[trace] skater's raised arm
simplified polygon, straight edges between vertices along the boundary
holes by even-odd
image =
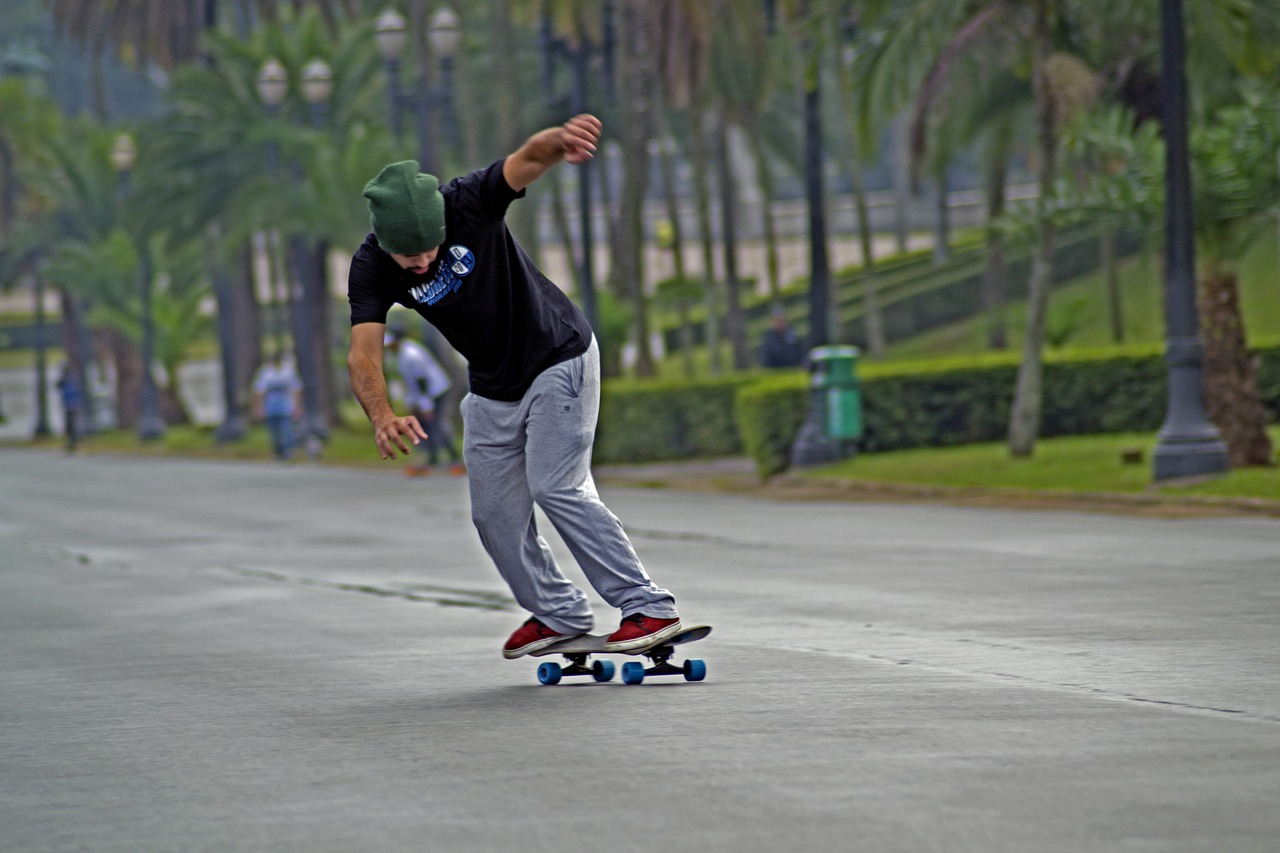
[[[582,114],[572,118],[559,127],[548,128],[533,135],[518,149],[507,157],[503,165],[503,175],[510,187],[518,192],[532,184],[553,166],[562,161],[572,164],[580,164],[593,158],[603,125],[595,116]]]

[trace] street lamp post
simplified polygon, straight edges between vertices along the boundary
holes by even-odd
[[[391,129],[394,137],[398,140],[403,128],[401,107],[403,96],[400,85],[400,59],[408,40],[405,19],[394,9],[389,7],[380,14],[375,23],[375,40],[378,50],[384,61],[388,82],[388,90],[390,105]]]
[[[301,309],[295,319],[295,339],[303,387],[304,413],[302,434],[310,439],[328,440],[329,431],[323,403],[323,372],[328,369],[326,354],[328,289],[326,285],[325,264],[327,248],[323,242],[310,246],[302,236],[297,236],[293,245],[302,291],[294,306]],[[321,59],[313,59],[303,68],[302,94],[308,106],[313,126],[323,128],[326,119],[329,99],[332,92],[332,74],[329,64]]]
[[[1203,380],[1204,345],[1199,336],[1197,305],[1191,183],[1187,134],[1187,99],[1185,69],[1185,37],[1181,0],[1162,0],[1162,87],[1166,157],[1166,268],[1165,301],[1167,333],[1165,359],[1168,366],[1167,412],[1154,453],[1154,479],[1159,481],[1173,478],[1222,473],[1229,469],[1226,444],[1206,416]]]
[[[439,8],[432,17],[428,27],[428,39],[432,54],[440,63],[440,83],[436,87],[430,84],[425,73],[420,75],[418,105],[419,120],[418,127],[420,160],[424,169],[439,169],[440,165],[430,149],[431,135],[430,117],[438,111],[441,116],[446,140],[451,144],[456,140],[456,131],[452,107],[453,85],[453,64],[462,40],[461,24],[458,15],[448,6]]]
[[[451,140],[454,134],[451,106],[453,61],[461,44],[462,34],[459,16],[450,8],[441,6],[431,18],[427,31],[430,49],[441,65],[441,84],[436,86],[431,85],[423,62],[415,88],[409,92],[404,91],[400,82],[401,58],[408,43],[408,33],[404,17],[392,8],[385,9],[375,21],[375,40],[386,69],[391,113],[391,127],[394,135],[398,140],[403,130],[403,113],[406,103],[413,107],[416,129],[418,162],[424,171],[437,172],[441,165],[432,148],[432,118],[437,111],[442,113],[447,134]]]
[[[164,437],[165,425],[158,411],[158,396],[152,369],[154,358],[154,327],[152,307],[153,278],[150,251],[145,235],[140,235],[137,244],[139,259],[139,285],[140,289],[142,338],[141,352],[142,368],[139,424],[138,429],[139,438],[144,441],[152,441]],[[132,137],[125,132],[117,136],[109,158],[119,177],[121,196],[127,196],[131,174],[136,161],[137,150]]]
[[[267,116],[274,119],[287,96],[288,86],[287,71],[277,59],[271,57],[265,60],[259,71],[256,82],[257,90]],[[268,262],[268,291],[275,308],[272,314],[272,323],[278,352],[283,350],[284,308],[283,300],[277,298],[274,264]],[[274,139],[268,139],[266,146],[266,166],[269,174],[275,174],[279,166],[279,156],[278,145]],[[267,246],[271,249],[272,236],[266,233]]]

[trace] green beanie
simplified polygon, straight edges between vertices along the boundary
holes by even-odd
[[[436,177],[419,172],[419,162],[412,160],[388,164],[376,177],[365,185],[363,195],[367,198],[371,214],[371,226],[380,247],[389,253],[401,255],[416,255],[441,245],[445,239],[444,200]]]

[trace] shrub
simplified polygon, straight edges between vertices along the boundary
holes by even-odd
[[[627,380],[612,380],[604,384],[601,397],[600,425],[593,461],[602,464],[683,459],[701,456],[720,456],[741,454],[742,447],[734,417],[734,395],[738,386],[754,381],[757,375],[744,374],[720,379],[691,382],[638,382]]]
[[[763,478],[787,470],[792,446],[808,411],[809,376],[801,370],[783,373],[750,373],[711,381],[653,383],[616,380],[605,383],[596,461],[602,463],[654,461],[747,453]],[[862,450],[872,452],[919,447],[934,447],[1003,440],[1006,436],[1019,356],[1013,353],[991,353],[977,356],[905,363],[860,365],[864,431]],[[1044,367],[1041,436],[1156,431],[1165,416],[1168,371],[1159,345],[1047,353]],[[1273,420],[1280,419],[1280,347],[1255,348],[1259,361],[1258,382],[1260,394]]]
[[[803,373],[788,373],[767,378],[739,388],[735,400],[735,416],[743,447],[747,455],[754,460],[762,478],[785,471],[790,463],[791,446],[800,430],[807,413],[810,384],[808,375]]]
[[[961,359],[865,366],[860,370],[864,424],[863,451],[872,452],[919,447],[934,447],[1003,440],[1006,436],[1018,364],[1016,354],[1001,353]],[[1044,369],[1041,432],[1043,436],[1153,431],[1161,425],[1166,408],[1167,368],[1158,346],[1141,346],[1047,355]],[[806,377],[798,375],[761,380],[738,391],[737,414],[744,446],[763,478],[784,470],[808,407]],[[1274,420],[1280,412],[1280,346],[1260,350],[1259,390]]]

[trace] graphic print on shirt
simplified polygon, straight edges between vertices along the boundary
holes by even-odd
[[[465,246],[453,245],[448,248],[435,278],[431,281],[417,285],[409,290],[416,302],[434,305],[449,294],[458,291],[462,285],[462,279],[474,270],[476,263],[475,254]]]

